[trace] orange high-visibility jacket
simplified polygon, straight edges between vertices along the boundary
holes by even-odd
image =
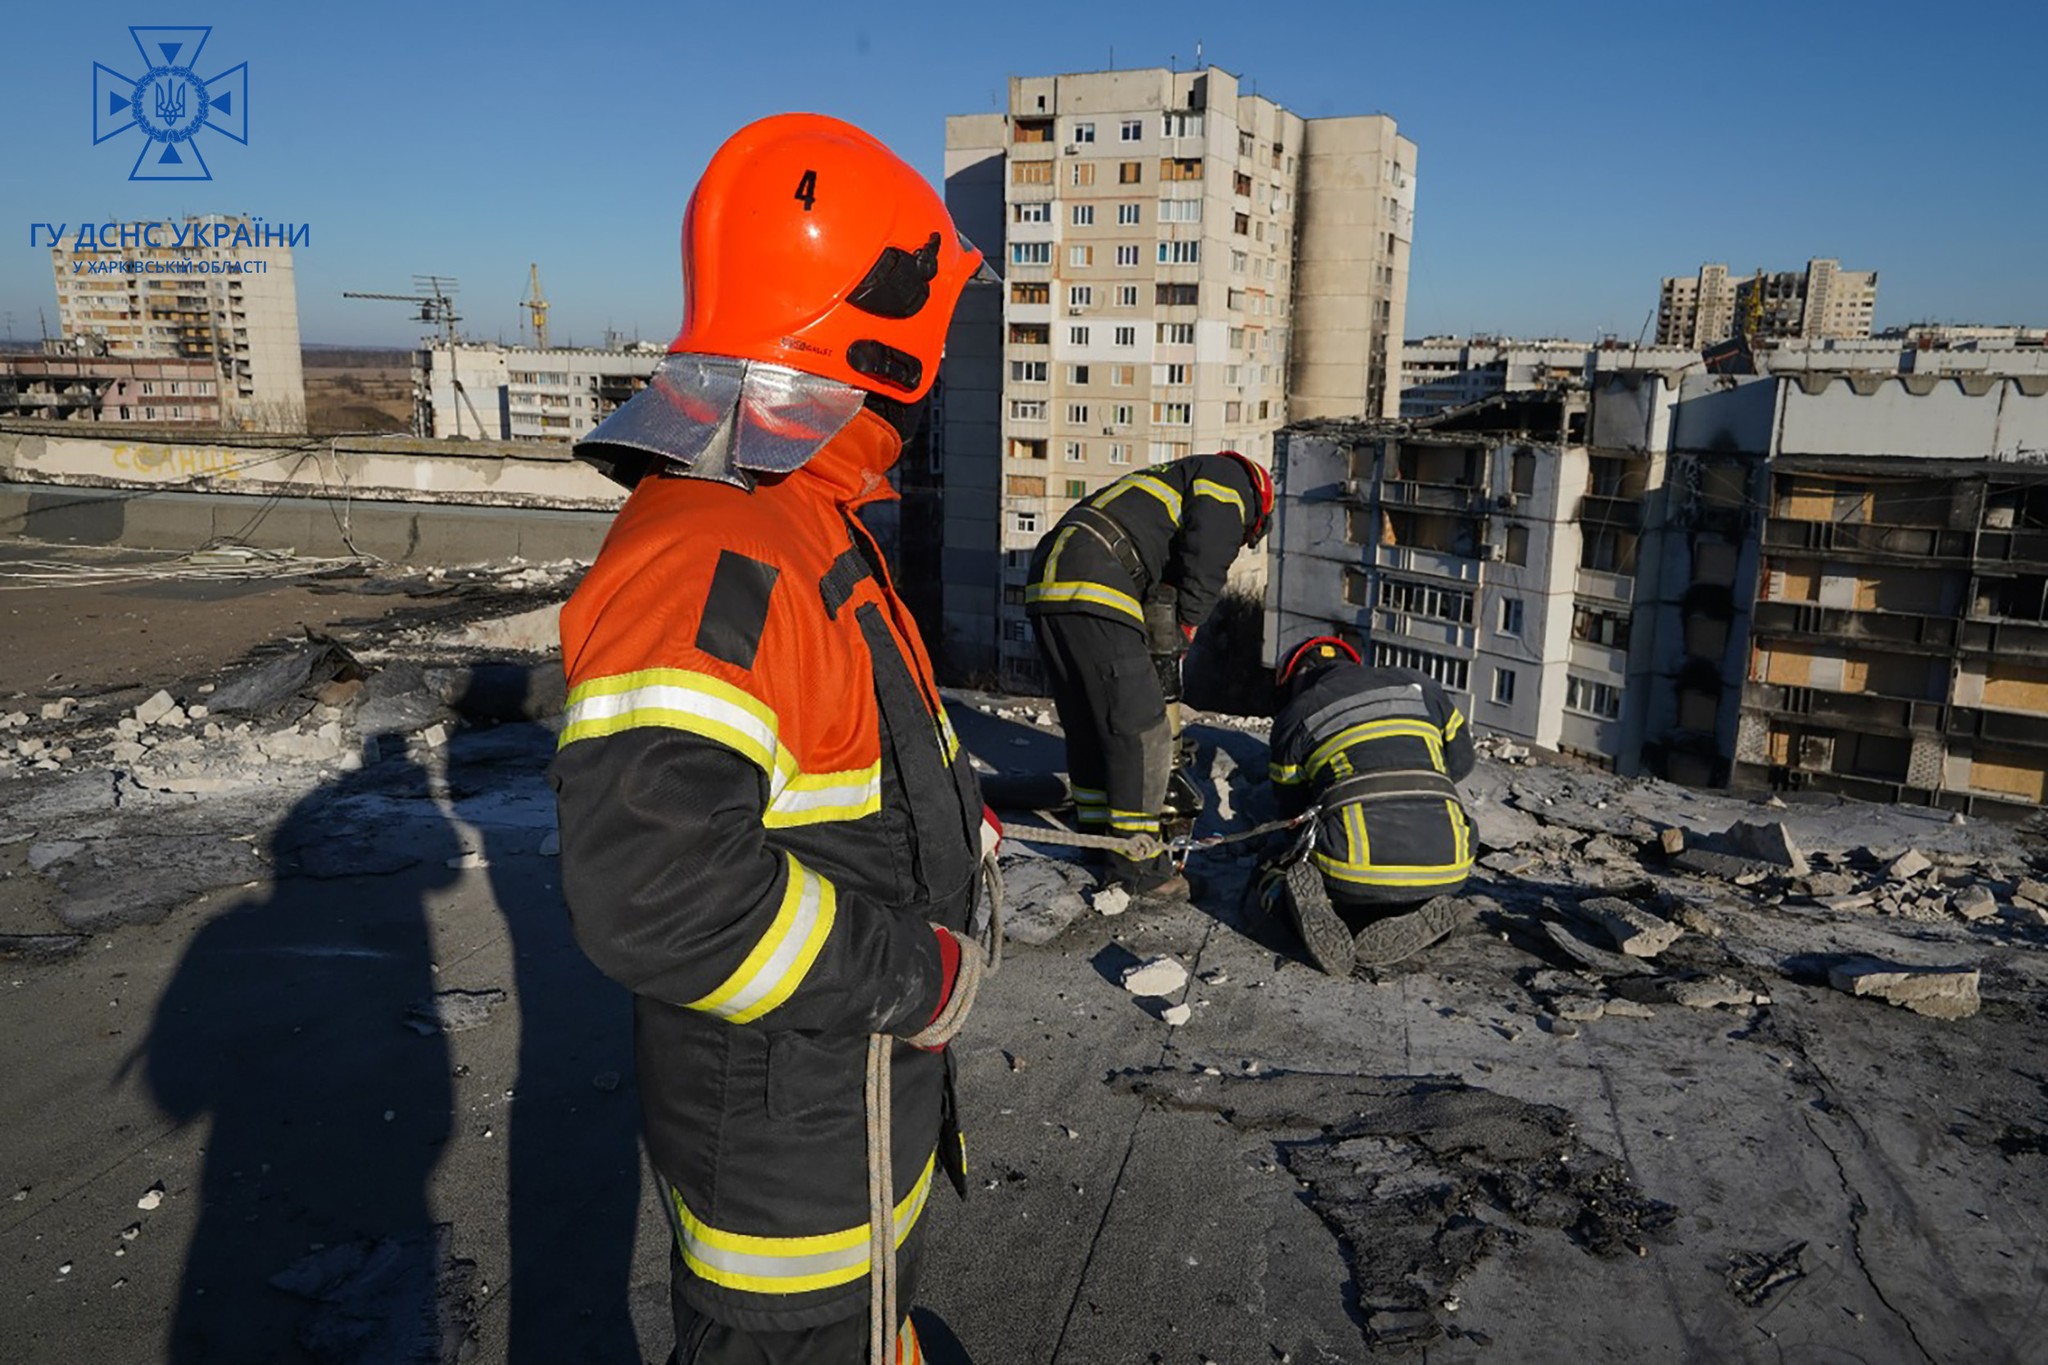
[[[863,1082],[867,1034],[912,1035],[932,1018],[944,985],[934,923],[965,934],[972,911],[982,809],[973,772],[944,712],[916,631],[855,511],[891,493],[883,475],[901,448],[896,431],[866,411],[803,467],[749,491],[706,479],[649,477],[638,485],[560,620],[570,700],[552,777],[559,801],[563,882],[577,940],[600,968],[635,991],[639,1083],[651,1157],[670,1189],[692,1305],[726,1323],[752,1330],[787,1330],[846,1318],[865,1305],[869,1258]],[[894,1057],[893,1159],[897,1238],[907,1256],[937,1168],[960,1178],[949,1056],[897,1044]]]

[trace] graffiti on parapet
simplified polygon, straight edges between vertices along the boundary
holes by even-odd
[[[121,444],[113,447],[112,459],[115,469],[123,474],[162,479],[184,479],[198,477],[240,479],[245,464],[237,459],[237,452],[228,448],[196,446],[169,446],[150,444]]]

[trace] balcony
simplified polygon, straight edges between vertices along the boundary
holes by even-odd
[[[1484,489],[1467,485],[1433,483],[1411,480],[1383,479],[1378,486],[1382,504],[1445,511],[1469,516],[1484,515],[1491,499]]]
[[[1993,654],[2002,657],[2048,659],[2048,623],[1998,620],[1969,620],[1961,624],[1958,643],[1964,652]]]
[[[1974,554],[1969,533],[1931,528],[1809,521],[1772,517],[1765,523],[1764,542],[1767,548],[1803,551],[1902,557],[1916,560],[1939,559],[1970,560]],[[2039,557],[2048,562],[2048,532],[2035,536],[2005,538],[2038,540]]]
[[[1379,545],[1374,547],[1375,563],[1380,567],[1397,571],[1420,573],[1465,583],[1478,583],[1482,564],[1477,559],[1400,545]]]
[[[1580,499],[1576,517],[1579,523],[1639,533],[1642,523],[1642,505],[1639,499],[1603,496],[1588,494]]]
[[[1635,579],[1633,575],[1616,573],[1580,567],[1577,572],[1575,590],[1577,595],[1596,598],[1610,602],[1628,604],[1633,602],[1635,595]]]
[[[1868,642],[1893,650],[1950,654],[1957,648],[1959,622],[1945,617],[1827,607],[1798,602],[1759,601],[1754,608],[1753,629],[1758,634],[1800,638],[1825,637],[1851,643]]]
[[[1950,724],[1949,709],[1944,703],[1894,698],[1869,693],[1853,694],[1751,681],[1744,684],[1743,709],[1798,718],[1809,724],[1866,732],[1905,733],[1939,731]]]
[[[1980,535],[1977,558],[1981,561],[2023,563],[2039,565],[2048,564],[2048,530],[2029,530],[2007,531],[1987,530]]]
[[[1953,738],[1967,737],[1993,745],[2048,748],[2048,717],[2033,714],[1956,706],[1947,719],[1946,731]]]

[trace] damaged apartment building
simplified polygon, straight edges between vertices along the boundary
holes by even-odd
[[[1506,395],[1418,422],[1304,423],[1283,436],[1269,610],[1269,651],[1321,629],[1352,637],[1373,662],[1422,670],[1448,687],[1482,730],[1692,784],[1819,790],[1977,812],[2028,811],[2042,800],[2048,765],[2048,377],[1826,375],[1718,376],[1693,368],[1596,370],[1589,384]]]

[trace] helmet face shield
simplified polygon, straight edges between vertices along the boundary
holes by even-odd
[[[599,464],[606,447],[639,452],[685,470],[704,464],[706,473],[731,468],[757,474],[784,474],[801,467],[853,420],[862,407],[863,391],[838,381],[769,364],[710,355],[672,354],[663,360],[646,387],[575,444],[577,456]]]

